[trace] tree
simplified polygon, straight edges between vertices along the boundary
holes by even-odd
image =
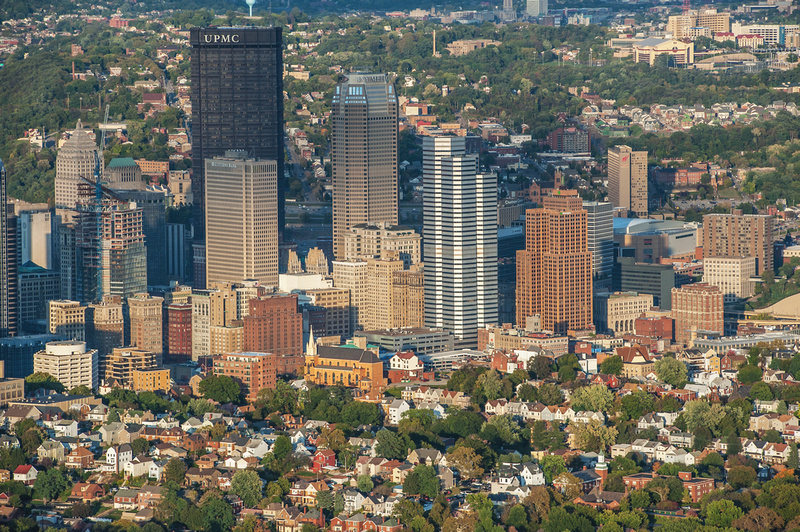
[[[727,457],[729,458],[738,455],[742,451],[742,447],[741,440],[736,434],[731,434],[726,438],[727,452]]]
[[[551,383],[544,383],[539,389],[539,399],[544,405],[551,406],[561,404],[563,401],[563,396],[559,387]]]
[[[327,490],[317,492],[316,499],[316,504],[318,509],[323,510],[332,510],[334,506],[334,495],[332,491]]]
[[[201,417],[208,413],[217,411],[217,407],[207,399],[192,399],[187,403],[187,408],[190,413],[195,416]]]
[[[675,387],[681,387],[687,380],[688,373],[686,365],[674,358],[665,356],[660,360],[655,363],[655,372],[659,379]]]
[[[167,463],[164,469],[165,481],[172,481],[179,485],[182,485],[185,479],[185,475],[187,470],[186,464],[181,459],[175,458],[171,458]]]
[[[448,464],[453,465],[459,472],[463,479],[470,479],[481,478],[485,471],[480,467],[481,461],[481,457],[476,453],[474,449],[467,447],[458,447],[449,453],[447,458]]]
[[[570,401],[574,411],[594,411],[607,412],[612,406],[614,401],[614,397],[610,390],[604,385],[598,384],[579,388],[573,392]]]
[[[377,425],[380,421],[380,413],[377,405],[360,401],[354,401],[347,404],[342,410],[342,421],[353,427],[357,427],[361,425]]]
[[[235,524],[235,519],[231,506],[219,498],[210,497],[201,508],[203,516],[204,529],[208,532],[221,532],[231,530]]]
[[[492,369],[481,374],[478,378],[477,383],[485,396],[486,396],[487,400],[495,400],[500,396],[502,385],[501,379],[499,373],[495,370]]]
[[[796,469],[800,468],[800,459],[798,456],[798,447],[796,443],[790,443],[790,453],[786,463],[787,467],[791,469]]]
[[[499,439],[499,443],[513,444],[518,442],[520,438],[520,426],[511,416],[507,414],[496,415],[491,418],[484,425],[482,429],[482,433],[486,433],[488,428],[494,429]]]
[[[364,493],[371,493],[374,487],[374,483],[369,475],[360,475],[357,479],[357,484],[358,490]]]
[[[714,526],[722,528],[730,527],[733,521],[742,517],[745,513],[730,500],[723,499],[709,503],[705,511],[706,519],[705,523],[709,526]]]
[[[558,485],[568,500],[572,500],[580,495],[582,490],[582,485],[580,480],[569,472],[563,472],[554,479],[554,485]]]
[[[638,490],[632,491],[629,495],[630,507],[639,509],[648,508],[652,504],[652,500],[649,492],[645,490]]]
[[[578,512],[570,513],[563,507],[557,507],[552,509],[548,517],[547,523],[544,527],[545,532],[562,532],[566,531],[575,532],[593,532],[597,529],[586,516]]]
[[[756,481],[756,472],[752,467],[740,465],[731,468],[728,474],[728,483],[735,489],[743,488],[751,486]]]
[[[730,524],[733,528],[750,532],[758,532],[780,530],[784,527],[784,520],[774,511],[766,507],[760,507],[752,510],[744,516],[737,519]]]
[[[522,500],[522,504],[527,508],[531,517],[535,517],[539,522],[546,520],[550,510],[550,495],[545,486],[532,486],[528,495]]]
[[[519,530],[526,530],[528,523],[528,516],[525,507],[520,504],[517,504],[512,507],[508,513],[505,522],[507,526],[513,527]]]
[[[547,484],[551,484],[554,478],[560,474],[567,471],[565,462],[563,457],[556,455],[547,454],[540,459],[540,466],[544,475]]]
[[[289,437],[284,435],[279,435],[276,439],[273,445],[272,452],[275,460],[280,461],[284,460],[293,450],[293,446]]]
[[[754,383],[750,390],[750,397],[754,399],[765,401],[772,401],[774,397],[773,393],[769,385],[763,381],[759,381]]]
[[[25,378],[25,390],[26,394],[30,394],[38,389],[42,388],[55,391],[57,393],[62,393],[66,390],[65,386],[54,377],[48,373],[38,372],[30,375]]]
[[[200,382],[199,389],[202,396],[220,403],[240,402],[242,394],[240,385],[232,377],[225,375],[211,375]]]
[[[85,385],[81,385],[76,387],[68,391],[70,395],[76,395],[89,396],[93,395],[92,389]]]
[[[530,358],[528,362],[528,370],[531,377],[542,380],[548,378],[552,371],[552,361],[547,357],[542,355],[540,356],[535,356]]]
[[[763,373],[761,369],[757,366],[749,364],[742,366],[737,374],[737,378],[740,383],[745,384],[752,384],[757,382],[761,380]]]
[[[432,499],[438,495],[440,488],[440,481],[434,468],[430,466],[420,464],[416,466],[412,472],[408,474],[403,484],[403,493],[410,495],[424,495]]]
[[[134,456],[138,456],[146,453],[150,448],[150,443],[146,439],[142,438],[138,438],[130,443]]]
[[[601,373],[615,375],[621,375],[623,368],[623,363],[622,358],[618,355],[613,355],[606,358],[601,364]]]
[[[683,496],[683,483],[676,477],[660,477],[653,480],[647,484],[645,489],[659,496],[659,502],[671,501],[681,503]]]
[[[653,412],[655,403],[652,395],[642,390],[638,390],[635,392],[624,396],[621,401],[621,407],[622,411],[628,419],[637,420],[647,413]]]
[[[577,446],[584,451],[603,453],[607,450],[607,448],[615,443],[618,433],[617,428],[606,426],[598,420],[593,419],[586,423],[570,422],[570,432],[575,435]]]
[[[258,502],[262,499],[262,481],[258,474],[252,470],[240,470],[235,473],[231,480],[231,491],[241,498],[246,507],[255,507]]]
[[[485,493],[477,493],[466,495],[466,501],[469,505],[470,511],[476,517],[477,521],[474,527],[475,532],[502,532],[503,529],[494,523],[494,506]]]
[[[407,454],[407,447],[405,441],[394,432],[386,429],[378,431],[376,438],[376,453],[380,456],[390,459],[395,459],[402,460],[406,458]]]
[[[695,400],[687,402],[684,406],[683,416],[687,427],[688,432],[694,432],[697,427],[702,426],[706,427],[715,435],[719,435],[719,428],[726,414],[724,409],[721,404],[717,403],[710,404],[702,400]]]
[[[38,474],[34,484],[34,489],[37,494],[43,498],[46,504],[48,500],[52,500],[56,498],[67,488],[68,484],[67,480],[62,472],[54,467]]]

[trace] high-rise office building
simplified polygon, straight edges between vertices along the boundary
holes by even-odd
[[[338,288],[350,290],[350,306],[351,318],[350,329],[352,332],[363,329],[366,317],[368,274],[368,262],[360,260],[352,260],[348,261],[333,261],[333,274],[334,286]]]
[[[723,293],[725,303],[735,303],[741,300],[750,298],[754,292],[755,283],[750,279],[756,275],[756,257],[708,257],[704,259],[703,264],[704,271],[703,282],[720,288]]]
[[[364,330],[372,330],[392,328],[393,324],[392,291],[393,275],[404,270],[404,262],[398,258],[389,258],[385,259],[369,259],[367,270],[367,310],[364,323]]]
[[[629,146],[621,145],[608,148],[608,189],[610,202],[616,207],[622,209],[639,217],[646,217],[648,213],[648,178],[647,151],[633,151]]]
[[[124,333],[125,327],[122,300],[117,296],[105,296],[102,302],[89,305],[86,311],[86,340],[88,345],[97,350],[101,360],[110,354],[114,348],[125,346]]]
[[[142,228],[147,256],[147,284],[153,286],[166,286],[168,282],[167,267],[165,263],[167,231],[166,224],[166,197],[163,192],[148,190],[119,190],[115,192],[125,200],[135,202],[138,208],[142,208]]]
[[[79,119],[69,139],[59,149],[56,159],[55,192],[55,205],[57,209],[75,209],[79,199],[78,185],[88,180],[93,182],[97,163],[99,155],[97,145],[91,130],[84,128],[82,123]]]
[[[358,224],[343,234],[345,260],[365,260],[369,258],[386,258],[390,255],[396,255],[405,263],[406,267],[421,262],[421,236],[411,228],[382,223],[374,224]]]
[[[689,346],[697,336],[705,334],[720,335],[724,334],[724,307],[723,294],[719,287],[709,285],[705,283],[695,283],[672,289],[672,316],[674,320],[674,330],[676,343]]]
[[[390,328],[417,328],[424,327],[425,321],[424,272],[422,265],[414,266],[409,270],[397,271],[392,272],[391,293],[391,304],[392,320]]]
[[[760,275],[765,271],[772,270],[774,259],[773,254],[774,224],[773,217],[768,215],[744,215],[741,210],[737,209],[731,214],[708,214],[703,216],[703,257],[745,256],[756,257],[756,275]]]
[[[81,306],[79,302],[75,301],[62,300],[50,301],[48,317],[48,324],[49,332],[66,339],[80,341],[85,341],[86,337],[86,311],[87,307]]]
[[[61,277],[59,272],[42,268],[31,261],[20,266],[18,270],[18,295],[19,321],[20,329],[33,331],[38,329],[38,322],[46,320],[49,301],[61,299]]]
[[[15,336],[18,331],[18,282],[17,275],[18,271],[17,220],[9,208],[7,193],[7,172],[1,160],[0,163],[0,312],[0,337]]]
[[[163,336],[162,332],[163,320],[162,314],[163,310],[163,297],[152,297],[145,293],[140,293],[127,299],[129,318],[129,338],[128,345],[137,347],[154,355],[156,366],[162,366],[163,342]]]
[[[423,144],[424,205],[423,210],[423,253],[425,284],[425,326],[432,328],[442,328],[454,332],[456,347],[476,347],[478,327],[497,321],[497,179],[495,175],[478,173],[478,155],[466,155],[464,137],[426,137]]]
[[[526,12],[529,17],[538,17],[546,15],[548,11],[548,0],[527,0],[526,7]]]
[[[240,282],[246,279],[255,279],[264,285],[278,286],[278,194],[279,168],[275,160],[248,159],[243,151],[228,151],[224,157],[207,158],[205,166],[206,206],[206,285],[218,282]]]
[[[587,238],[587,215],[577,194],[543,197],[543,208],[528,210],[526,216],[526,249],[517,252],[517,324],[523,324],[531,316],[540,315],[542,329],[564,334],[572,330],[585,330],[592,327],[592,256],[588,249]]]
[[[190,31],[193,124],[192,133],[192,155],[193,165],[192,188],[194,203],[195,238],[203,242],[205,233],[205,159],[224,155],[227,150],[245,150],[249,157],[277,162],[277,225],[280,233],[284,228],[284,150],[282,28],[235,27],[231,28],[194,28]]]
[[[18,233],[20,252],[20,265],[30,262],[48,270],[57,269],[54,257],[54,218],[51,209],[43,209],[36,206],[32,208],[15,206],[17,210],[18,222]]]
[[[117,190],[145,190],[146,184],[142,178],[142,170],[133,158],[127,157],[113,158],[104,171],[103,180],[109,188]]]
[[[333,188],[333,220],[334,256],[336,260],[345,260],[344,235],[355,225],[383,222],[396,225],[398,221],[397,163],[398,103],[394,87],[385,74],[352,73],[336,86],[332,101],[331,122],[332,126],[331,153]]]
[[[608,281],[609,288],[613,270],[614,254],[613,223],[613,204],[606,202],[584,202],[582,207],[587,211],[587,239],[588,249],[592,256],[592,271],[593,279],[597,282]]]

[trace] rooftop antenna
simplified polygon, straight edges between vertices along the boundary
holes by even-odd
[[[246,3],[249,7],[249,16],[252,17],[253,15],[253,5],[255,4],[256,0],[245,0]]]

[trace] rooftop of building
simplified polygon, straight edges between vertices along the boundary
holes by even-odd
[[[689,230],[696,230],[698,225],[685,222],[669,220],[660,220],[629,218],[613,218],[613,231],[615,235],[622,234],[666,234],[682,232]]]
[[[358,331],[353,335],[357,336],[378,335],[383,336],[402,337],[404,336],[426,334],[445,335],[450,335],[446,331],[421,327],[408,327],[410,328],[388,329],[383,329],[364,331]]]
[[[317,354],[319,358],[344,360],[353,361],[364,363],[381,363],[380,358],[372,351],[359,348],[353,344],[342,346],[321,346],[317,347]]]
[[[109,169],[113,168],[134,167],[138,167],[138,165],[133,158],[129,157],[118,157],[120,158],[115,158],[111,160],[108,166]]]

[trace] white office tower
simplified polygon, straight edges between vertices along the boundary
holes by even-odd
[[[527,0],[526,12],[529,17],[537,17],[546,15],[548,11],[548,0]]]
[[[497,296],[497,179],[494,174],[478,174],[478,156],[465,154],[465,139],[461,137],[426,137],[423,144],[424,208],[423,260],[425,264],[425,327],[440,328],[453,331],[457,348],[477,347],[477,329],[488,323],[495,323],[498,317]]]

